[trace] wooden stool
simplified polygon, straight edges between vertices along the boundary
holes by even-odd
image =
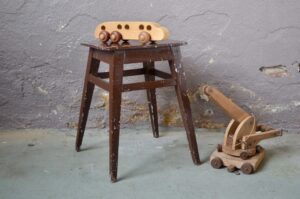
[[[86,43],[81,45],[89,47],[89,53],[84,83],[78,126],[76,142],[76,150],[80,151],[91,102],[94,88],[95,84],[96,85],[109,92],[109,163],[110,173],[112,182],[117,181],[117,173],[120,122],[121,101],[122,92],[146,89],[149,103],[149,109],[152,128],[154,137],[159,137],[157,107],[155,89],[161,87],[174,86],[176,91],[180,110],[183,122],[186,132],[190,150],[193,161],[196,165],[200,164],[197,144],[189,100],[187,94],[185,74],[181,62],[180,46],[187,44],[185,42],[173,41],[164,41],[166,42],[153,43],[145,45],[133,42],[127,42],[120,45],[116,44],[102,44],[98,42],[92,43]],[[136,75],[145,75],[145,82],[132,83],[128,84],[123,84],[123,76],[133,76]],[[155,69],[154,62],[168,60],[171,74]],[[143,67],[139,69],[123,70],[125,64],[131,63],[143,63]],[[109,72],[98,72],[100,61],[104,62],[109,64]],[[162,80],[155,80],[155,76],[162,78]],[[109,82],[102,80],[108,78]]]

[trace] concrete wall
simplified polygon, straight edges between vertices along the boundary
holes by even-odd
[[[100,22],[111,20],[145,20],[158,22],[168,27],[172,33],[172,39],[188,41],[189,45],[183,48],[183,60],[188,81],[196,126],[212,128],[223,126],[230,119],[216,107],[204,100],[199,89],[202,85],[208,83],[216,86],[248,111],[253,112],[260,121],[289,129],[296,129],[300,127],[300,76],[299,72],[300,52],[300,2],[296,0],[247,0],[243,1],[233,0],[202,0],[198,1],[160,0],[136,1],[116,0],[112,1],[78,0],[54,0],[50,1],[36,0],[1,0],[0,5],[0,122],[1,128],[46,127],[76,127],[81,95],[83,76],[87,55],[87,49],[81,46],[80,42],[92,40],[95,27]],[[144,92],[137,92],[124,95],[122,124],[140,124],[148,121],[147,109],[144,98]],[[168,88],[158,91],[160,119],[161,124],[181,126],[173,88]],[[97,90],[95,96],[89,120],[89,127],[105,127],[107,120],[107,94]]]

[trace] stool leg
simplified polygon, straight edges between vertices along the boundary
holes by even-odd
[[[153,134],[154,137],[157,138],[159,137],[158,120],[157,107],[156,94],[156,90],[154,89],[147,89],[147,97],[149,109],[149,111],[151,123]],[[155,75],[152,73],[151,75],[151,71],[154,72],[154,62],[144,62],[143,65],[145,72],[145,80],[148,81],[154,81],[155,79]]]
[[[97,73],[99,68],[100,61],[93,59],[92,56],[93,51],[90,48],[89,54],[86,71],[85,76],[83,91],[82,95],[81,106],[79,115],[79,119],[77,132],[76,143],[76,151],[78,152],[80,151],[80,147],[82,143],[83,138],[87,120],[91,102],[94,89],[95,85],[92,83],[88,81],[88,75],[90,74]]]
[[[178,100],[180,110],[183,122],[186,132],[190,150],[191,154],[194,164],[198,165],[200,164],[200,160],[197,143],[196,138],[195,131],[192,118],[190,103],[187,94],[186,81],[185,74],[183,68],[181,64],[181,56],[180,49],[175,47],[176,48],[172,48],[173,56],[174,56],[174,60],[170,60],[169,63],[171,71],[173,78],[175,78],[177,83],[175,87],[176,92]]]
[[[109,164],[110,169],[111,181],[116,183],[117,179],[118,157],[119,140],[120,122],[121,104],[123,73],[123,53],[115,52],[113,63],[110,64],[109,69],[109,150],[110,166]]]

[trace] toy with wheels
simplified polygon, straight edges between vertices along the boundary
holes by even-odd
[[[258,168],[265,156],[265,151],[262,147],[258,145],[259,150],[257,151],[255,155],[246,160],[244,160],[239,157],[232,156],[227,154],[223,152],[220,152],[216,149],[210,157],[210,162],[212,167],[216,169],[219,169],[223,167],[227,167],[228,172],[233,172],[238,169],[239,169],[245,174],[251,174],[255,172]]]
[[[150,41],[159,41],[168,39],[170,35],[168,29],[164,27],[157,23],[151,22],[140,22],[120,21],[116,21],[114,22],[106,22],[99,24],[96,28],[95,33],[95,37],[100,40],[104,43],[110,40],[115,44],[121,40],[127,41],[128,40],[138,40],[142,43],[146,43]]]
[[[282,134],[282,130],[277,130],[265,125],[257,125],[255,117],[246,112],[225,96],[218,90],[216,88],[209,86],[205,86],[203,90],[206,95],[214,102],[219,106],[232,118],[230,122],[227,127],[224,137],[223,144],[218,144],[216,151],[212,154],[210,159],[211,165],[215,168],[220,168],[225,165],[228,169],[228,171],[233,171],[236,169],[241,169],[242,172],[246,174],[251,174],[256,170],[263,159],[265,155],[264,149],[257,144],[262,140],[267,139],[283,135]]]

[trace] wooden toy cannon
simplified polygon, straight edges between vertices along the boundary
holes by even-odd
[[[256,121],[254,116],[249,114],[242,109],[215,88],[210,86],[204,86],[204,92],[210,99],[224,110],[232,119],[228,125],[225,133],[223,145],[219,144],[216,151],[212,154],[210,159],[212,167],[216,168],[220,168],[225,165],[231,172],[237,169],[241,169],[242,172],[246,174],[250,174],[257,170],[258,167],[265,155],[264,149],[260,146],[258,144],[261,140],[279,136],[283,135],[282,134],[282,130],[276,130],[272,128],[265,125],[257,125]]]
[[[169,38],[170,34],[167,28],[164,27],[157,23],[151,22],[144,22],[117,21],[113,22],[106,22],[99,24],[96,28],[95,33],[95,37],[105,43],[110,40],[115,44],[121,40],[127,41],[128,40],[138,40],[142,43],[146,43],[150,41],[156,41],[165,40]]]

